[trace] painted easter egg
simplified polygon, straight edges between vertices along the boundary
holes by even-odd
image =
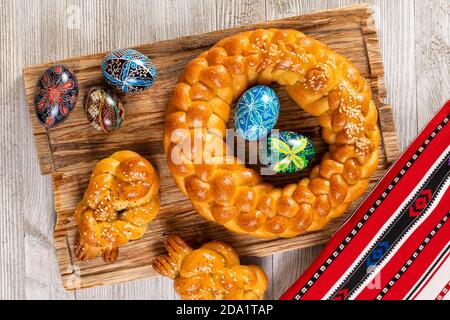
[[[84,106],[88,120],[93,127],[98,130],[107,133],[112,132],[120,128],[124,119],[124,111],[123,106],[118,96],[111,91],[110,91],[95,87],[90,89],[90,90],[86,96]]]
[[[257,85],[244,92],[238,101],[235,112],[235,127],[239,134],[245,139],[251,141],[258,140],[268,135],[275,125],[278,119],[280,107],[279,100],[274,90],[267,86],[261,85]]]
[[[261,161],[269,166],[275,173],[292,173],[300,171],[306,168],[314,159],[316,155],[316,150],[311,140],[307,137],[297,133],[289,131],[281,131],[270,135],[267,139],[267,145],[262,144],[263,148],[263,152],[261,152]]]
[[[133,93],[148,89],[153,85],[157,75],[157,71],[156,67],[148,57],[137,51],[132,49],[119,49],[111,52],[103,59],[101,67],[102,73],[108,84],[125,93]]]
[[[75,106],[78,96],[78,82],[74,74],[65,66],[61,65],[57,65],[49,68],[44,72],[38,81],[34,103],[35,112],[39,121],[48,129],[56,126],[63,122],[69,115]]]

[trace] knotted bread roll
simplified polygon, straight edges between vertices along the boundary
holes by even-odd
[[[157,272],[174,280],[174,288],[182,299],[197,300],[261,300],[267,287],[268,281],[264,272],[260,267],[252,265],[240,265],[239,257],[232,247],[222,242],[214,241],[205,244],[195,251],[180,238],[176,236],[169,236],[165,244],[168,255],[157,257],[153,263],[153,267]]]
[[[160,182],[158,173],[148,161],[135,152],[129,151],[120,151],[98,162],[94,169],[87,189],[75,212],[75,220],[79,228],[79,238],[75,245],[74,250],[76,257],[81,260],[91,260],[102,254],[105,262],[114,262],[118,256],[118,247],[126,243],[130,240],[135,240],[143,236],[149,223],[153,220],[159,211],[160,204],[159,193]]]
[[[180,190],[190,198],[196,210],[206,218],[221,224],[234,232],[245,233],[260,237],[292,237],[305,232],[321,229],[332,218],[343,214],[351,202],[361,196],[368,186],[370,175],[377,169],[380,134],[377,124],[378,111],[371,97],[370,86],[350,62],[321,43],[295,30],[268,29],[245,32],[223,39],[189,63],[175,87],[167,109],[164,145],[169,167]],[[329,144],[329,150],[323,156],[320,164],[312,169],[308,178],[281,188],[276,188],[264,182],[258,173],[248,168],[237,159],[228,153],[224,138],[230,114],[230,105],[249,87],[255,84],[270,84],[272,81],[284,86],[288,94],[308,113],[319,118],[323,140]]]

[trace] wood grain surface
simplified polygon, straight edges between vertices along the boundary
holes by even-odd
[[[49,214],[53,209],[50,177],[40,175],[31,128],[25,106],[26,100],[20,73],[24,66],[85,54],[205,32],[261,21],[282,18],[309,12],[365,2],[370,2],[375,10],[385,68],[385,78],[388,95],[387,100],[392,104],[402,150],[442,103],[450,97],[449,74],[450,68],[449,55],[450,45],[449,4],[447,0],[377,0],[373,1],[333,0],[329,1],[293,0],[242,1],[234,0],[191,1],[187,0],[162,1],[58,1],[0,0],[2,18],[0,24],[0,103],[2,112],[0,116],[1,138],[0,175],[1,179],[0,226],[0,298],[57,299],[170,299],[175,297],[171,282],[159,277],[117,285],[99,287],[73,292],[64,291],[59,275],[52,238],[55,218]],[[253,258],[248,260],[262,266],[272,280],[266,298],[277,298],[315,258],[320,251],[320,246],[262,258]],[[74,12],[79,14],[78,24],[73,21]]]

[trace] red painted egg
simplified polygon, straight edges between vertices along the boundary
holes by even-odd
[[[37,90],[34,102],[35,110],[38,120],[47,128],[52,128],[58,125],[68,118],[76,104],[78,96],[78,82],[74,74],[65,66],[61,65],[57,65],[49,68],[43,73],[37,84]]]

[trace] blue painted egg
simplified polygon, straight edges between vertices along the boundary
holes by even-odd
[[[314,159],[316,155],[316,150],[311,140],[307,137],[297,133],[289,131],[281,131],[270,135],[267,139],[267,145],[262,144],[261,161],[269,166],[275,173],[292,173],[300,171],[306,168]]]
[[[39,121],[47,128],[52,128],[58,125],[67,119],[67,118],[75,106],[78,96],[78,82],[74,74],[65,66],[61,65],[57,65],[49,68],[44,72],[38,81],[34,103],[35,112]]]
[[[238,100],[235,115],[235,127],[239,134],[245,139],[251,141],[259,140],[263,137],[267,136],[274,127],[278,119],[280,107],[279,100],[274,90],[268,86],[260,85],[256,85],[245,92]]]
[[[108,84],[125,93],[133,93],[148,89],[153,85],[157,75],[157,71],[156,67],[148,57],[137,51],[132,49],[119,49],[111,52],[106,56],[102,62],[101,69],[104,77]]]

